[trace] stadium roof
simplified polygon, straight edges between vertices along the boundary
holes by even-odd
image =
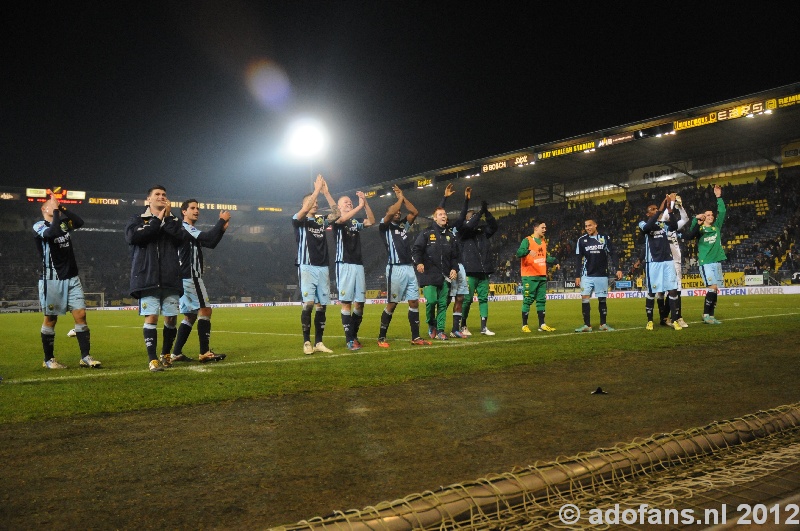
[[[373,208],[379,216],[390,202],[391,187],[396,184],[404,190],[412,190],[407,196],[423,215],[429,215],[439,202],[446,183],[457,181],[458,199],[467,185],[473,187],[473,198],[516,204],[520,190],[533,188],[538,202],[567,197],[579,197],[582,192],[602,188],[621,191],[667,181],[685,186],[701,178],[739,169],[800,163],[796,145],[790,145],[800,139],[800,83],[649,119],[642,122],[618,126],[558,141],[517,150],[370,186],[363,191],[386,197]],[[460,200],[447,205],[454,211]]]

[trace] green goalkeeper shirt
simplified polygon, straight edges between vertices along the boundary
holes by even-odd
[[[694,217],[690,230],[690,234],[697,232],[698,244],[697,242],[698,258],[698,262],[701,266],[706,264],[720,262],[726,260],[727,258],[722,245],[721,230],[726,214],[726,208],[722,198],[717,198],[717,215],[714,222],[711,226],[698,225],[698,220]]]

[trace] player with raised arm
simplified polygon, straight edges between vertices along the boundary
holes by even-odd
[[[36,222],[33,226],[36,237],[37,248],[41,259],[41,274],[38,285],[41,308],[44,316],[41,331],[41,338],[44,354],[43,367],[50,369],[62,369],[67,368],[54,358],[55,327],[59,316],[71,312],[75,325],[75,331],[80,351],[79,367],[100,368],[101,362],[90,356],[90,333],[86,319],[85,298],[79,275],[70,233],[74,229],[80,228],[84,223],[81,218],[61,205],[55,195],[51,194],[50,198],[41,205],[41,212],[44,219]]]
[[[611,331],[615,330],[606,323],[607,313],[607,302],[609,283],[609,274],[612,267],[616,270],[616,279],[622,279],[622,273],[617,255],[614,251],[610,236],[598,234],[596,219],[591,218],[584,221],[584,226],[586,233],[579,238],[576,245],[576,253],[578,260],[578,269],[581,273],[581,277],[576,277],[576,287],[581,288],[582,310],[584,325],[574,331],[579,332],[592,332],[590,299],[593,292],[598,299],[598,306],[600,318],[599,331]]]
[[[379,225],[379,229],[388,253],[386,273],[387,285],[387,304],[381,315],[378,347],[389,348],[387,334],[397,303],[408,301],[408,319],[411,331],[411,343],[415,345],[431,345],[430,341],[422,339],[419,334],[419,287],[413,265],[408,231],[418,215],[417,209],[404,195],[401,189],[396,184],[393,188],[397,201],[389,207]],[[408,212],[404,218],[400,210],[404,205]]]
[[[667,233],[677,230],[677,222],[672,215],[668,215],[664,221],[663,213],[671,214],[670,199],[668,194],[659,207],[654,204],[648,206],[646,211],[647,219],[639,222],[638,227],[645,237],[644,260],[644,269],[646,296],[646,309],[647,321],[646,330],[653,330],[653,319],[656,296],[663,298],[666,293],[669,299],[668,306],[672,321],[672,325],[675,330],[683,330],[682,326],[677,322],[680,315],[680,301],[677,295],[677,279]]]
[[[211,321],[212,310],[203,278],[204,261],[202,247],[214,249],[220,241],[228,227],[231,215],[229,211],[222,210],[214,227],[207,231],[200,231],[196,226],[200,211],[197,199],[188,199],[182,203],[183,227],[190,237],[184,240],[179,251],[179,255],[184,291],[180,299],[180,311],[184,314],[184,318],[178,328],[171,361],[194,361],[189,357],[183,354],[182,350],[196,321],[199,341],[199,361],[203,363],[225,359],[226,355],[213,352],[210,347]]]
[[[338,293],[341,306],[341,316],[347,348],[351,350],[358,350],[362,347],[357,335],[363,318],[364,305],[366,300],[366,280],[362,254],[360,231],[375,224],[375,217],[363,192],[357,190],[358,205],[354,208],[351,199],[345,195],[338,200],[340,215],[334,225],[336,256],[336,277]],[[363,210],[367,219],[358,219],[354,217]]]
[[[318,175],[314,184],[314,191],[304,197],[301,208],[292,218],[298,248],[295,262],[299,270],[300,284],[303,301],[303,308],[301,314],[301,321],[304,343],[303,352],[308,355],[317,352],[331,353],[333,351],[324,345],[323,337],[326,320],[326,307],[330,301],[330,289],[328,248],[325,232],[330,223],[338,217],[338,210],[335,202],[322,175]],[[328,217],[317,216],[318,206],[317,198],[320,193],[324,195],[332,211]],[[311,322],[311,313],[315,309],[314,322],[315,339],[313,345],[310,340]]]
[[[679,212],[680,216],[677,222],[677,230],[673,231],[668,231],[667,236],[670,243],[670,247],[676,272],[677,282],[677,294],[681,310],[679,313],[677,322],[684,328],[688,328],[688,323],[682,318],[682,253],[679,240],[683,237],[680,231],[689,223],[689,217],[686,211],[683,207],[681,198],[675,193],[669,193],[671,209]],[[662,316],[661,324],[668,326],[672,326],[672,319],[667,316],[666,306],[661,316]],[[662,217],[665,222],[668,215],[665,213]]]
[[[466,324],[473,298],[477,292],[480,316],[480,334],[494,337],[495,333],[487,328],[488,314],[489,277],[494,271],[494,261],[489,240],[498,230],[498,223],[488,209],[487,201],[482,201],[480,210],[469,209],[469,202],[471,198],[471,188],[465,189],[465,199],[461,214],[454,224],[457,228],[457,233],[461,249],[461,257],[460,264],[464,268],[467,278],[468,292],[464,299],[461,324],[461,333],[466,337],[472,336]],[[485,224],[481,224],[481,218],[485,218]]]
[[[453,299],[452,327],[449,337],[454,338],[464,338],[468,336],[462,332],[462,319],[463,308],[466,297],[469,293],[469,286],[466,271],[461,259],[461,247],[459,239],[459,232],[463,223],[466,213],[463,208],[461,214],[453,223],[448,222],[448,227],[453,236],[453,242],[457,249],[459,259],[456,279],[449,283],[450,289],[447,304]],[[455,193],[453,184],[449,183],[446,187],[442,198],[440,202],[439,207],[446,210],[446,199]],[[429,322],[429,337],[434,338],[437,334],[437,323]],[[464,194],[468,197],[471,192],[471,188],[467,187]]]
[[[717,214],[710,210],[698,215],[693,219],[689,234],[689,238],[697,238],[698,261],[701,275],[707,288],[704,304],[703,319],[704,324],[721,324],[714,315],[719,287],[724,285],[724,278],[721,262],[727,259],[722,243],[721,231],[726,215],[726,207],[722,197],[722,189],[718,184],[713,188],[717,203]]]

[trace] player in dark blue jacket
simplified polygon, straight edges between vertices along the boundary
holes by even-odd
[[[646,211],[647,219],[639,222],[638,226],[645,237],[644,264],[645,287],[647,292],[646,299],[647,330],[653,330],[653,316],[656,297],[665,292],[668,296],[673,328],[678,331],[683,329],[677,321],[680,317],[680,302],[677,292],[678,284],[668,237],[668,231],[676,231],[678,227],[677,221],[672,214],[670,207],[670,198],[668,194],[659,208],[654,204],[648,206]],[[663,215],[665,211],[669,213],[668,219],[664,221]]]
[[[145,212],[130,219],[125,230],[126,241],[130,245],[132,261],[130,284],[131,295],[139,300],[139,314],[145,317],[143,333],[151,372],[163,371],[165,366],[169,366],[169,354],[177,333],[175,326],[179,312],[179,299],[183,292],[183,284],[179,261],[178,250],[187,235],[183,228],[181,220],[171,214],[171,205],[164,187],[158,184],[149,189],[146,200],[147,208]],[[160,360],[157,354],[157,327],[159,314],[164,315],[163,341]]]

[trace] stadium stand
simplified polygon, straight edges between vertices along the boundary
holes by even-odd
[[[676,189],[653,188],[632,194],[623,201],[611,200],[597,203],[590,200],[553,202],[529,208],[498,210],[500,231],[491,241],[498,268],[490,281],[497,283],[515,283],[519,281],[519,267],[515,252],[521,240],[529,233],[533,219],[547,221],[551,253],[558,257],[563,267],[552,280],[560,282],[575,277],[574,243],[582,232],[583,221],[588,217],[597,217],[602,231],[611,235],[620,254],[624,271],[628,271],[635,260],[638,242],[637,225],[648,203],[659,201],[668,190],[680,193],[690,216],[713,206],[711,183],[701,186]],[[724,264],[725,271],[768,272],[774,282],[787,282],[800,264],[797,245],[800,234],[800,213],[797,199],[800,186],[800,168],[795,167],[769,173],[763,178],[737,184],[723,184],[729,214],[723,232],[729,260]],[[286,216],[269,219],[242,212],[218,248],[206,254],[206,281],[212,300],[217,303],[247,300],[254,302],[295,300],[296,269],[293,263],[295,244]],[[76,208],[86,220],[85,228],[75,232],[76,250],[85,292],[105,293],[106,305],[122,305],[135,303],[128,295],[129,250],[124,240],[124,224],[132,208],[106,210],[86,206]],[[38,258],[30,228],[37,219],[35,208],[29,204],[5,203],[10,206],[0,219],[0,271],[3,279],[0,294],[3,300],[35,299],[38,276]],[[367,274],[367,289],[385,291],[385,253],[377,229],[364,231],[363,238]],[[697,273],[694,243],[684,243],[685,273]],[[415,231],[425,226],[429,220],[420,216]]]

